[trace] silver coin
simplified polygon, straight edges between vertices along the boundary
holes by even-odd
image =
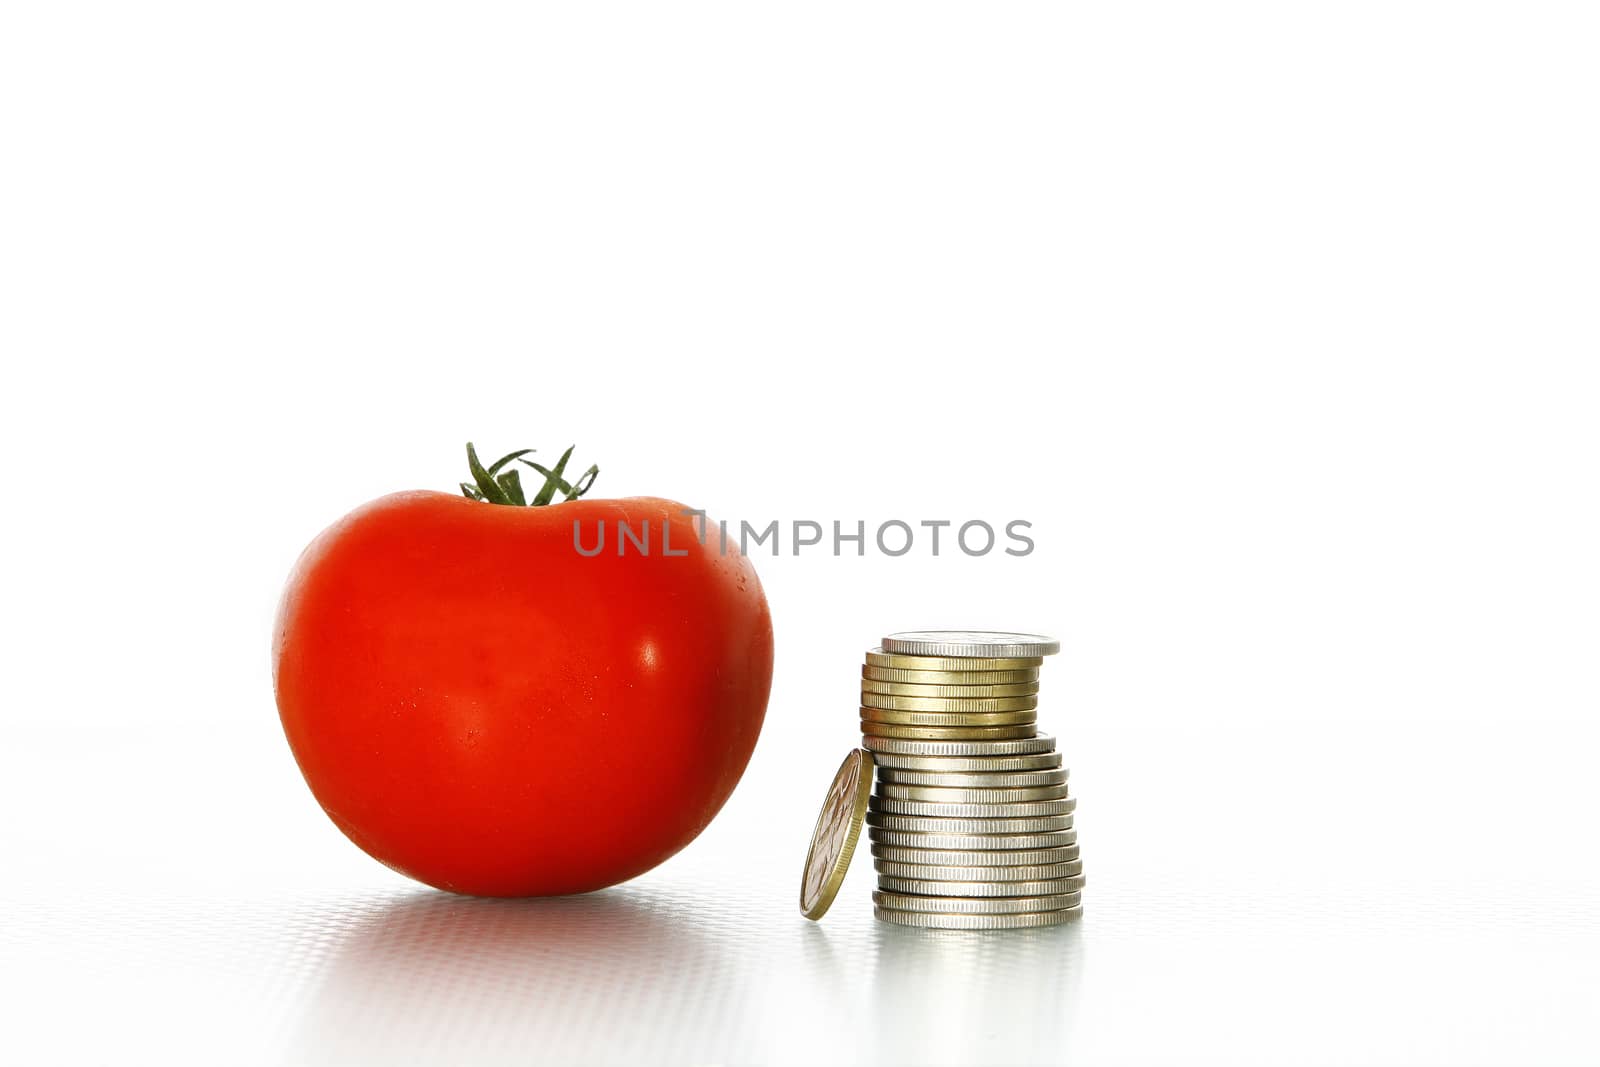
[[[1076,860],[1047,864],[981,867],[957,866],[932,866],[875,859],[874,868],[880,875],[904,879],[961,882],[976,881],[1000,883],[1042,881],[1072,877],[1082,873],[1082,860]]]
[[[892,634],[882,640],[881,647],[887,654],[942,657],[1021,658],[1053,655],[1060,651],[1060,641],[1043,635],[1019,633],[956,630],[952,631],[915,631]]]
[[[1063,769],[1053,769],[982,773],[945,772],[886,768],[878,771],[879,782],[899,785],[954,788],[984,789],[1003,788],[1034,788],[1064,785],[1068,780],[1068,772]]]
[[[1019,772],[1062,768],[1063,760],[1061,752],[1047,752],[1031,754],[994,756],[926,756],[879,753],[875,755],[875,762],[880,770],[947,773],[952,772],[990,773],[1001,772]]]
[[[982,852],[1002,855],[1025,850],[1048,850],[1077,845],[1077,831],[1069,828],[1055,831],[1004,833],[968,833],[920,832],[869,826],[868,834],[874,848],[888,846],[916,850],[945,850],[961,852]]]
[[[947,803],[904,800],[874,795],[869,798],[869,810],[887,814],[946,818],[979,819],[1027,818],[1071,814],[1078,804],[1075,797],[1014,803]]]
[[[870,846],[872,856],[876,859],[927,866],[946,867],[973,867],[986,868],[1019,865],[1042,865],[1068,862],[1079,858],[1079,847],[1075,844],[1053,847],[992,850],[987,851],[921,848],[874,843]]]
[[[982,915],[995,915],[1044,912],[1079,906],[1082,894],[1077,892],[1040,897],[926,897],[879,891],[872,894],[875,906],[901,911],[923,913]]]
[[[1077,892],[1083,888],[1085,880],[1082,875],[1049,880],[1006,882],[983,882],[949,881],[897,878],[880,875],[878,879],[879,890],[923,896],[989,897],[1048,896]]]
[[[1006,685],[1039,682],[1039,671],[1038,667],[1004,670],[912,670],[890,667],[879,667],[868,664],[862,667],[862,679],[871,681],[932,685]]]
[[[929,757],[1000,757],[1054,752],[1056,740],[1052,735],[1040,733],[1030,737],[1002,739],[954,740],[936,739],[916,739],[873,736],[863,737],[862,746],[875,754],[882,753],[894,755]]]
[[[1068,797],[1068,787],[1064,784],[1041,786],[988,788],[924,786],[881,781],[877,791],[880,796],[893,799],[941,803],[972,804],[1009,804],[1062,799]]]
[[[983,915],[920,913],[880,907],[874,907],[874,918],[898,925],[933,930],[1002,930],[1047,927],[1067,924],[1078,919],[1082,913],[1082,905],[1052,911],[1005,915]]]
[[[865,820],[868,826],[882,829],[932,835],[1032,835],[1074,828],[1074,816],[1069,814],[1018,818],[974,818],[936,817],[890,814],[869,810]]]

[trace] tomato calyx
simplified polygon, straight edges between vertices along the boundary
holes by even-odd
[[[544,506],[552,503],[576,500],[591,488],[599,472],[598,465],[592,465],[573,484],[567,481],[563,473],[575,447],[570,445],[552,469],[522,458],[536,450],[523,449],[509,453],[486,467],[480,461],[471,442],[466,445],[468,463],[474,481],[459,483],[464,496],[477,501],[508,506]],[[520,463],[531,468],[544,477],[544,482],[530,500],[526,497],[518,470],[511,463]],[[554,501],[558,491],[562,496],[562,501]]]

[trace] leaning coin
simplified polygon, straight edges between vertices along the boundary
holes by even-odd
[[[875,667],[910,670],[927,670],[968,672],[973,671],[1037,669],[1043,663],[1042,656],[1018,657],[955,657],[904,655],[893,653],[878,648],[866,652],[866,665]]]
[[[1068,796],[1068,787],[1064,784],[1034,787],[980,788],[952,788],[884,783],[879,788],[879,796],[900,800],[963,804],[995,805],[1064,799]]]
[[[875,859],[874,866],[879,875],[911,879],[960,882],[975,881],[1002,883],[1051,880],[1075,876],[1082,873],[1082,860],[1077,860],[1048,864],[982,867],[952,867],[905,863]]]
[[[1011,803],[958,803],[913,801],[874,795],[869,798],[868,810],[887,814],[970,819],[996,818],[1025,818],[1071,814],[1077,806],[1076,797]]]
[[[864,679],[861,686],[862,692],[908,697],[923,697],[965,699],[1027,696],[1036,695],[1039,691],[1039,683],[949,685],[918,684]]]
[[[1036,736],[1036,725],[1032,723],[1012,725],[965,727],[934,727],[879,723],[864,720],[861,724],[863,734],[884,738],[904,740],[955,741],[991,741],[1024,739]],[[876,751],[871,744],[863,744],[870,751]]]
[[[868,810],[865,821],[870,828],[934,835],[1031,835],[1054,831],[1074,829],[1074,815],[1065,815],[1007,818],[964,818],[936,816],[902,815]]]
[[[904,725],[937,726],[954,727],[996,725],[1020,725],[1037,723],[1037,713],[1033,710],[993,712],[943,712],[888,710],[864,705],[858,710],[862,721]]]
[[[1050,848],[1039,848],[979,851],[896,846],[874,842],[869,848],[874,859],[927,866],[991,868],[995,867],[1044,865],[1070,862],[1079,858],[1079,848],[1076,844]]]
[[[1039,733],[1032,736],[1006,739],[969,739],[961,740],[882,736],[865,738],[862,746],[877,755],[881,753],[893,756],[940,757],[1004,757],[1048,753],[1054,753],[1056,741],[1053,735]]]
[[[874,759],[880,769],[892,769],[898,772],[970,772],[974,773],[1021,772],[1062,768],[1062,753],[1054,752],[997,756],[961,756],[947,755],[931,756],[905,755],[889,752],[879,752]]]
[[[1025,770],[1020,771],[979,773],[949,772],[880,768],[878,773],[880,782],[904,785],[965,788],[1001,788],[1055,786],[1068,782],[1068,771],[1063,769]]]
[[[1047,927],[1068,924],[1082,915],[1082,905],[1051,911],[1001,915],[983,915],[912,912],[880,907],[874,907],[874,917],[893,924],[930,930],[1003,930]]]
[[[1038,696],[980,697],[964,698],[901,696],[868,692],[862,692],[862,705],[888,710],[931,712],[999,712],[1032,710],[1038,707]]]
[[[912,631],[892,634],[882,640],[881,647],[888,654],[945,657],[983,657],[992,658],[1048,656],[1060,652],[1060,641],[1043,635],[1019,633],[974,631]]]
[[[1026,850],[1050,851],[1077,845],[1077,832],[1073,829],[1038,832],[996,833],[981,832],[977,833],[919,832],[869,826],[868,833],[874,849],[881,847],[900,847],[910,850],[946,850],[982,852],[1001,856],[995,863],[1008,862],[1003,856]]]
[[[800,894],[800,908],[806,918],[816,920],[824,915],[837,895],[857,844],[873,774],[871,756],[857,748],[851,751],[840,765],[815,824],[813,836],[806,858]]]
[[[907,670],[890,667],[874,667],[869,664],[862,667],[862,679],[883,682],[930,685],[950,685],[963,686],[1032,683],[1036,685],[1039,679],[1039,668],[988,671],[974,670]]]
[[[895,878],[880,875],[878,879],[879,890],[925,896],[987,897],[1045,896],[1058,895],[1080,891],[1086,882],[1083,876],[1036,881],[1002,882],[967,882]]]
[[[877,906],[901,911],[952,914],[991,915],[1045,912],[1078,906],[1081,900],[1081,893],[1076,892],[1047,896],[1019,897],[930,897],[910,895],[879,890],[873,893],[873,901]]]

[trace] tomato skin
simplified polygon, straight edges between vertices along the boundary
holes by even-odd
[[[318,536],[297,562],[281,601],[272,651],[279,714],[292,751],[318,803],[349,838],[382,863],[434,887],[481,896],[555,895],[599,889],[638,875],[667,859],[700,833],[731,794],[752,754],[765,714],[774,655],[770,613],[754,567],[732,544],[722,550],[713,524],[703,545],[685,506],[663,499],[580,500],[542,507],[502,506],[426,491],[393,494],[359,508]],[[649,528],[648,556],[628,542],[618,555],[618,520]],[[604,551],[587,558],[574,547],[574,522],[588,551],[604,526]],[[662,552],[665,529],[673,555]]]

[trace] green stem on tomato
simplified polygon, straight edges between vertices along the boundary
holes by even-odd
[[[593,465],[573,484],[564,479],[564,471],[575,447],[570,445],[552,470],[522,457],[536,450],[522,449],[505,455],[487,467],[482,465],[471,442],[466,445],[469,468],[473,481],[459,483],[464,496],[477,501],[508,506],[543,506],[551,504],[559,491],[564,502],[577,499],[590,490],[599,472],[598,466]],[[544,476],[544,481],[530,501],[524,494],[519,471],[514,468],[506,469],[513,462],[520,462]]]

